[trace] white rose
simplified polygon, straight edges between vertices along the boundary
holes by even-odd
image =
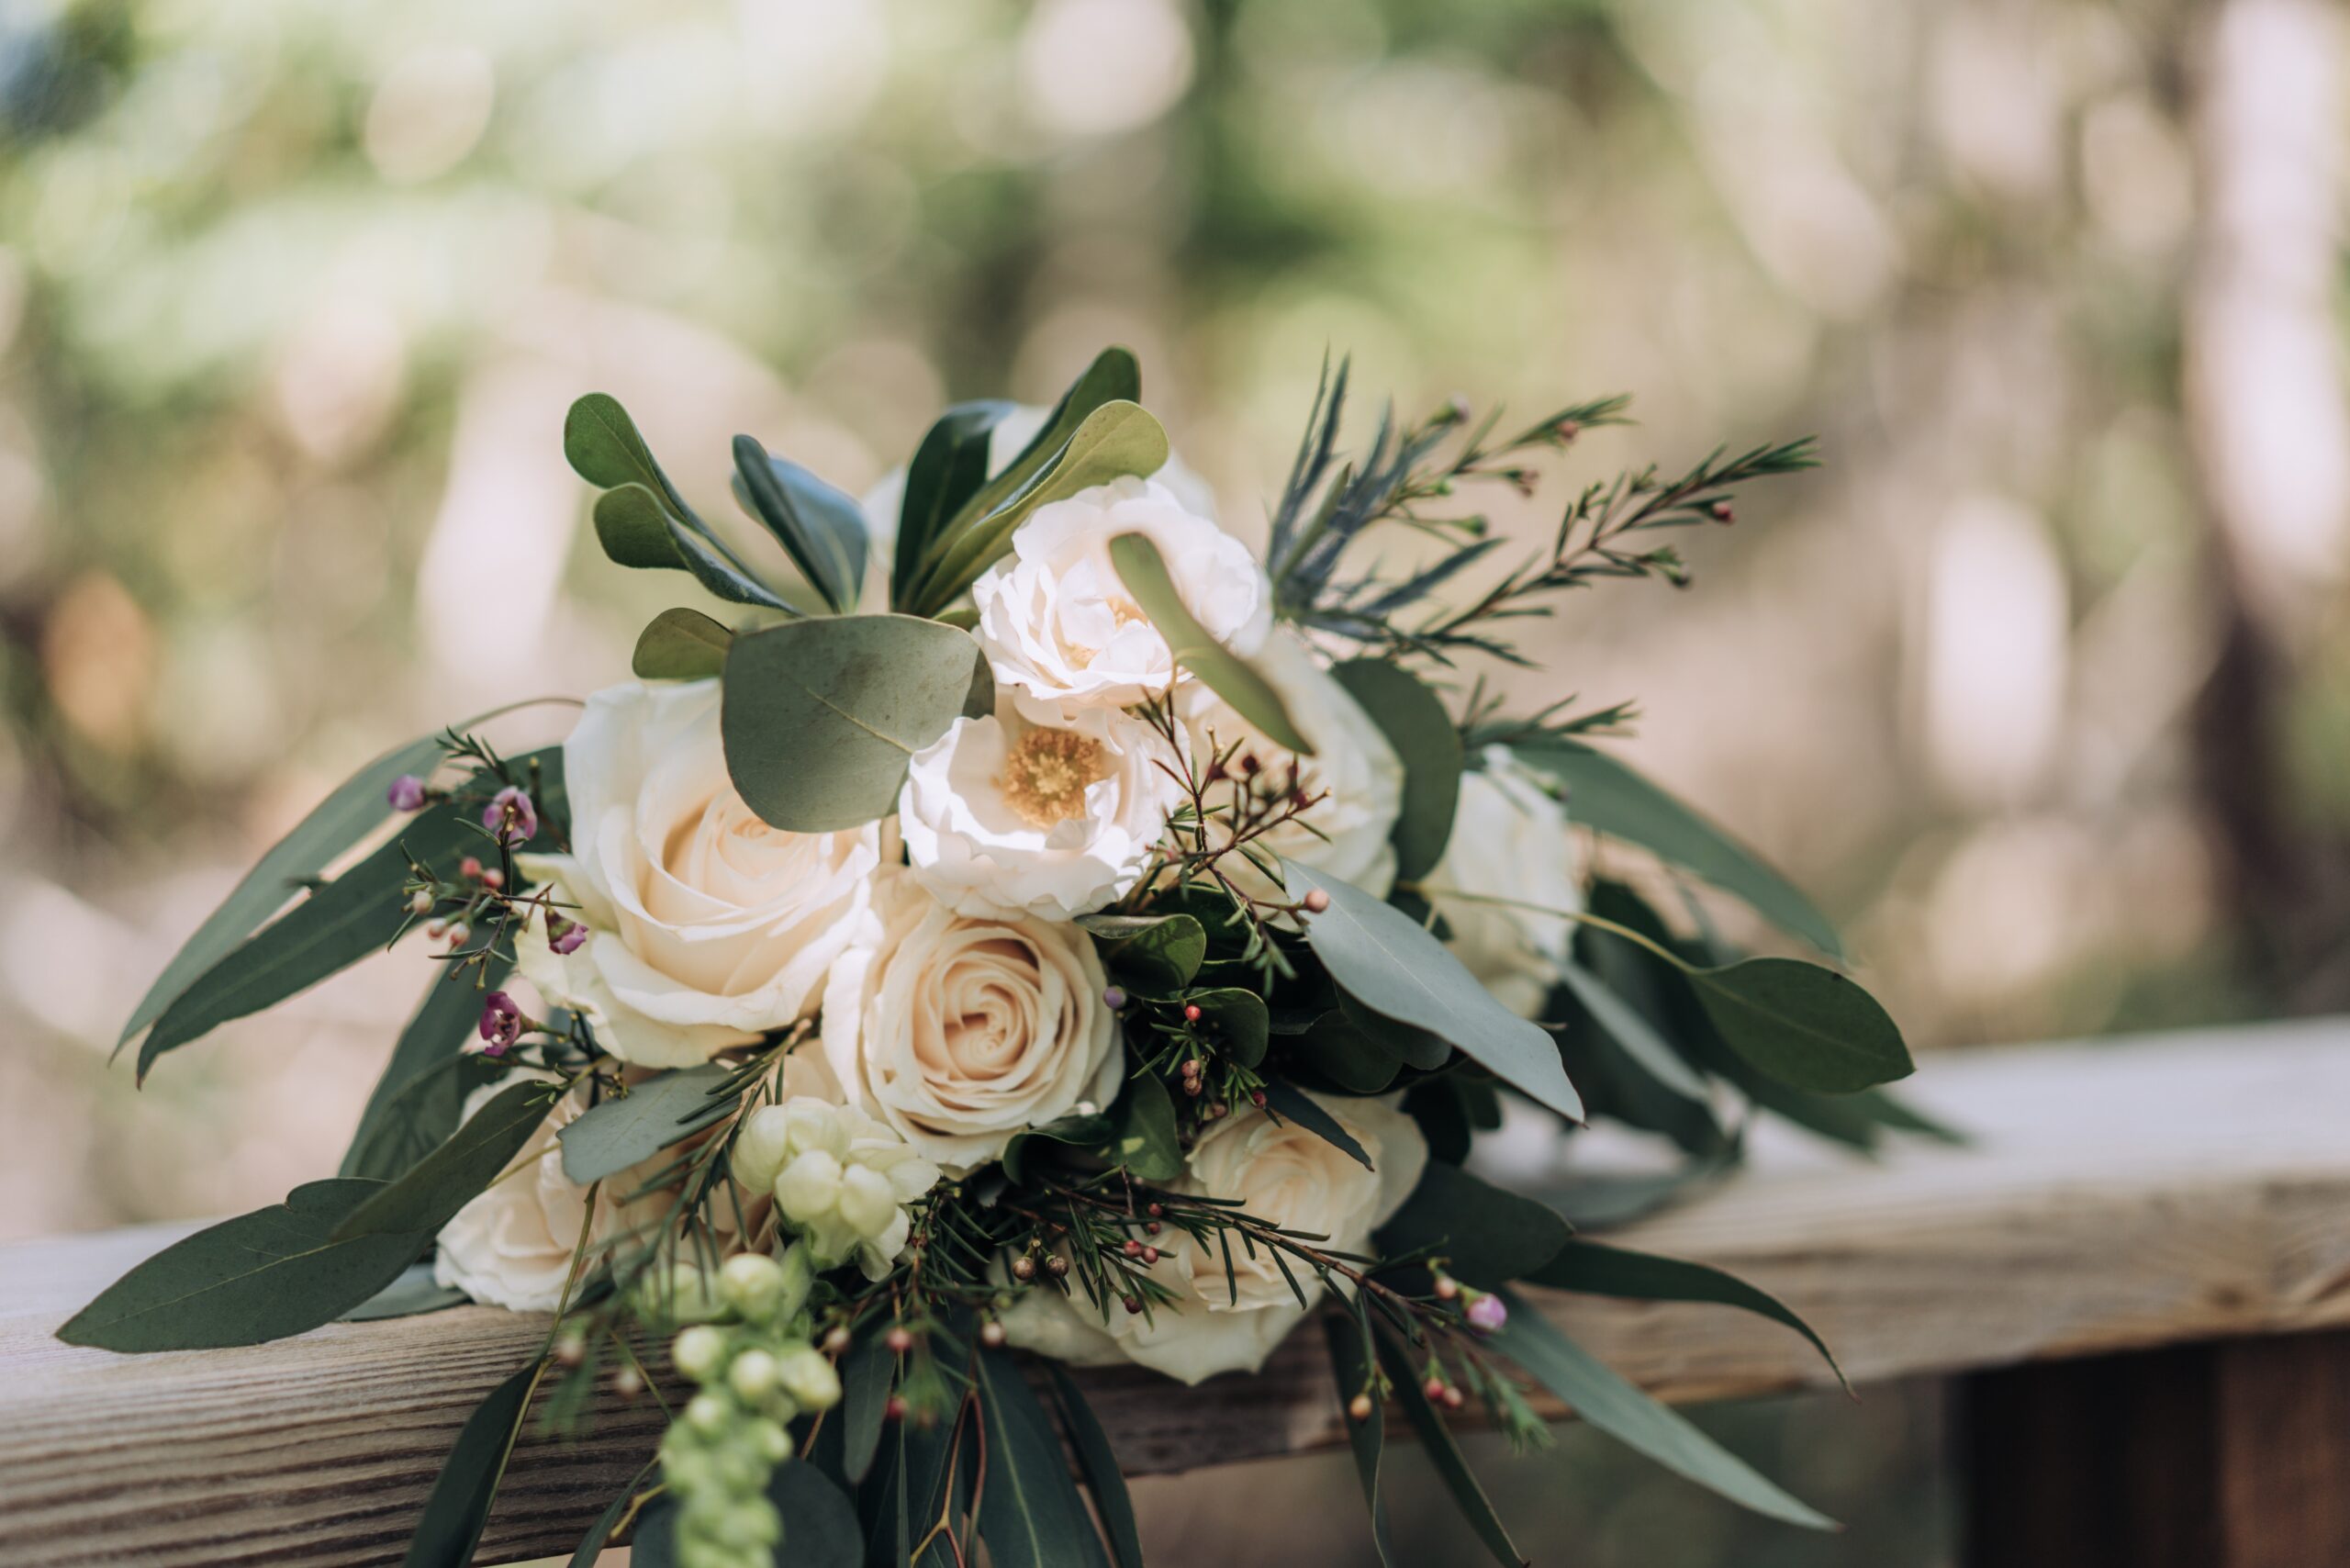
[[[1502,746],[1487,747],[1483,770],[1464,773],[1451,834],[1441,859],[1422,884],[1449,928],[1451,951],[1496,999],[1523,1017],[1539,1017],[1544,1010],[1570,950],[1574,925],[1571,919],[1539,910],[1582,911],[1583,898],[1576,852],[1565,808]],[[1447,891],[1514,901],[1506,905],[1445,897]]]
[[[1083,1101],[1105,1104],[1114,1094],[1123,1067],[1115,1016],[1102,1002],[1106,977],[1090,938],[1076,926],[1035,919],[981,919],[957,915],[905,873],[886,878],[876,890],[877,930],[837,962],[822,1004],[822,1049],[851,1102],[883,1121],[952,1176],[996,1159],[1014,1133],[1069,1114]]]
[[[564,749],[574,838],[571,855],[525,857],[521,868],[590,932],[573,953],[554,952],[544,921],[534,921],[517,945],[521,972],[545,994],[586,1017],[612,1055],[646,1067],[687,1067],[813,1014],[832,964],[870,921],[871,881],[883,855],[879,823],[830,834],[799,834],[769,826],[744,804],[728,779],[720,735],[717,681],[659,686],[625,685],[595,694]]]
[[[1069,1296],[1042,1286],[1024,1292],[1002,1319],[1013,1344],[1065,1361],[1095,1366],[1127,1359],[1190,1384],[1224,1371],[1253,1371],[1305,1316],[1268,1249],[1259,1244],[1253,1258],[1235,1239],[1229,1284],[1221,1244],[1203,1246],[1181,1236],[1151,1272],[1176,1293],[1177,1302],[1131,1316],[1113,1303],[1107,1322],[1081,1291]],[[1370,1170],[1319,1136],[1293,1124],[1278,1124],[1263,1111],[1241,1108],[1202,1137],[1188,1157],[1186,1174],[1170,1190],[1239,1202],[1252,1217],[1273,1226],[1327,1237],[1311,1245],[1326,1251],[1368,1253],[1373,1231],[1394,1214],[1419,1182],[1427,1152],[1416,1123],[1387,1101],[1315,1097],[1360,1143],[1377,1169]],[[1292,1259],[1290,1265],[1303,1285],[1313,1279],[1309,1267]]]
[[[438,1238],[433,1275],[440,1285],[463,1289],[473,1300],[518,1311],[552,1311],[558,1307],[588,1213],[588,1190],[564,1174],[557,1134],[581,1114],[585,1106],[575,1093],[557,1102],[544,1124],[496,1182],[467,1203],[444,1226]],[[624,1172],[603,1182],[598,1191],[589,1249],[660,1218],[667,1204],[654,1193],[626,1204],[615,1201],[642,1188],[643,1178]],[[515,1081],[511,1078],[474,1090],[463,1106],[466,1119]]]
[[[1131,888],[1164,834],[1169,813],[1183,796],[1179,758],[1165,738],[1148,723],[1112,709],[1081,713],[1065,728],[1035,724],[1006,703],[993,716],[958,720],[937,743],[914,756],[900,802],[900,823],[913,873],[937,897],[959,913],[1063,920],[1100,908]]]
[[[1028,717],[1057,723],[1087,708],[1125,708],[1169,689],[1177,675],[1169,644],[1131,600],[1108,552],[1111,541],[1126,532],[1142,532],[1158,546],[1183,604],[1216,641],[1245,656],[1261,644],[1270,622],[1270,587],[1250,551],[1211,521],[1187,510],[1165,485],[1128,476],[1039,508],[1013,535],[1011,554],[983,573],[971,589],[979,618],[975,631],[999,685]]]
[[[1250,662],[1279,695],[1298,731],[1314,748],[1314,756],[1301,757],[1270,741],[1203,684],[1193,683],[1180,700],[1193,756],[1203,767],[1211,757],[1224,758],[1226,771],[1245,775],[1253,764],[1259,792],[1290,790],[1326,796],[1295,819],[1273,827],[1251,842],[1383,898],[1393,879],[1395,860],[1390,836],[1401,806],[1404,769],[1383,733],[1301,638],[1284,630],[1268,638]],[[1227,875],[1239,873],[1234,856],[1221,863]],[[1253,890],[1265,879],[1250,875],[1245,884]]]

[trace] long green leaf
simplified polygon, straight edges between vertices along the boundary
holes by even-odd
[[[1430,1462],[1452,1496],[1462,1516],[1496,1561],[1508,1568],[1524,1568],[1527,1561],[1516,1547],[1452,1434],[1426,1394],[1419,1373],[1406,1348],[1385,1335],[1376,1337],[1379,1359]]]
[[[783,1538],[776,1561],[794,1568],[856,1568],[865,1556],[866,1541],[852,1502],[837,1484],[813,1463],[789,1458],[771,1473],[766,1491],[783,1520]]]
[[[1286,1081],[1271,1080],[1265,1084],[1266,1108],[1277,1120],[1291,1122],[1323,1138],[1369,1170],[1375,1169],[1368,1152],[1339,1121],[1304,1092]]]
[[[1490,1336],[1493,1347],[1565,1402],[1587,1423],[1679,1474],[1756,1513],[1809,1529],[1832,1529],[1835,1522],[1789,1495],[1669,1407],[1651,1398],[1545,1320],[1532,1305],[1505,1291],[1500,1293],[1510,1313],[1506,1324]]]
[[[1447,1271],[1477,1287],[1490,1289],[1529,1275],[1550,1262],[1569,1240],[1570,1226],[1549,1206],[1494,1186],[1455,1166],[1431,1160],[1413,1193],[1378,1234],[1380,1253],[1393,1257],[1431,1247],[1447,1260]]]
[[[167,1007],[140,1046],[137,1070],[141,1081],[159,1058],[202,1036],[221,1024],[269,1008],[390,944],[408,917],[399,892],[413,857],[427,863],[487,841],[465,813],[446,805],[422,812],[396,842],[384,846],[297,904],[212,965]]]
[[[1518,760],[1551,775],[1567,787],[1569,813],[1577,821],[1602,833],[1635,843],[1744,900],[1762,915],[1834,958],[1844,952],[1835,929],[1799,890],[1722,830],[1611,756],[1575,741],[1556,739],[1514,746]]]
[[[330,1238],[338,1242],[369,1235],[434,1235],[467,1203],[496,1181],[544,1123],[559,1086],[531,1079],[508,1085],[454,1131],[439,1148],[396,1181],[375,1192],[336,1224]]]
[[[1373,1543],[1381,1562],[1392,1568],[1397,1560],[1381,1481],[1384,1442],[1383,1406],[1371,1384],[1366,1327],[1355,1317],[1331,1313],[1323,1318],[1338,1399],[1343,1408],[1358,1393],[1371,1389],[1374,1408],[1369,1418],[1359,1420],[1342,1410],[1342,1417],[1370,1515]]]
[[[1156,419],[1134,402],[1113,401],[1096,409],[1069,439],[1067,443],[1032,480],[1002,505],[965,525],[943,541],[943,551],[925,575],[920,605],[926,613],[936,614],[954,602],[987,568],[1011,550],[1013,534],[1040,507],[1123,477],[1148,476],[1165,465],[1169,453],[1167,437]]]
[[[738,1095],[713,1096],[711,1092],[733,1077],[733,1069],[714,1065],[666,1072],[632,1088],[626,1095],[605,1099],[558,1132],[565,1174],[582,1186],[617,1174],[693,1135],[737,1103]]]
[[[437,1284],[431,1261],[420,1261],[404,1270],[394,1281],[362,1304],[340,1315],[340,1322],[376,1321],[422,1315],[465,1304],[469,1299],[463,1290]]]
[[[908,610],[924,554],[950,521],[986,481],[994,429],[1016,406],[1005,401],[977,401],[951,407],[930,429],[910,464],[898,521],[891,584],[891,608]]]
[[[1122,1470],[1106,1435],[1068,1369],[1059,1361],[1047,1360],[1044,1363],[1052,1383],[1064,1426],[1101,1519],[1116,1568],[1145,1568],[1137,1522]]]
[[[1220,644],[1195,618],[1182,600],[1157,545],[1146,535],[1128,532],[1110,541],[1110,559],[1135,601],[1169,645],[1175,662],[1189,669],[1246,721],[1275,744],[1301,756],[1313,755],[1313,746],[1296,727],[1280,694],[1250,664]]]
[[[501,984],[512,967],[510,959],[493,955],[476,988],[467,972],[436,967],[422,1001],[403,1030],[387,1064],[371,1093],[338,1174],[391,1181],[424,1157],[457,1126],[465,1094],[504,1070],[494,1060],[464,1054],[462,1047],[476,1034],[485,993]]]
[[[1385,660],[1364,658],[1339,663],[1330,672],[1383,733],[1404,767],[1402,804],[1391,835],[1396,853],[1395,877],[1402,881],[1416,881],[1438,864],[1451,834],[1465,756],[1460,731],[1437,694],[1412,674]]]
[[[302,880],[313,877],[391,814],[386,797],[392,783],[403,776],[427,776],[442,757],[438,738],[425,737],[382,754],[340,786],[262,857],[186,942],[144,995],[122,1031],[119,1043],[126,1043],[162,1014],[168,1005],[288,902]]]
[[[856,500],[800,465],[770,454],[755,438],[738,434],[733,442],[736,496],[741,504],[779,541],[807,580],[836,613],[855,609],[864,575],[868,545],[863,511]]]
[[[652,1476],[658,1465],[657,1458],[647,1462],[621,1492],[615,1495],[587,1533],[566,1564],[566,1568],[594,1568],[610,1539],[639,1491]],[[632,1555],[631,1568],[650,1568]]]
[[[1306,939],[1336,984],[1371,1012],[1447,1040],[1472,1058],[1563,1116],[1580,1120],[1583,1105],[1561,1064],[1557,1044],[1542,1030],[1503,1007],[1431,934],[1395,909],[1347,883],[1286,859],[1282,863],[1290,895],[1301,901],[1318,890],[1330,900],[1325,912],[1303,916]]]
[[[1760,957],[1718,969],[1693,970],[1688,977],[1704,1009],[1726,1042],[1758,1070],[1791,1087],[1828,1093],[1854,1092],[1908,1076],[1915,1068],[1897,1025],[1864,989],[1838,972],[1796,959]]]
[[[852,1483],[864,1482],[880,1448],[887,1402],[897,1372],[897,1360],[879,1334],[871,1334],[856,1345],[843,1369],[844,1473]]]
[[[957,718],[971,683],[979,649],[969,634],[936,622],[897,614],[822,617],[737,636],[728,650],[722,686],[721,729],[730,777],[747,804],[769,823],[792,832],[828,832],[862,825],[893,811],[912,755],[936,741]]]
[[[1521,1276],[1526,1282],[1574,1293],[1622,1299],[1708,1303],[1738,1308],[1779,1322],[1808,1339],[1849,1393],[1849,1383],[1824,1339],[1795,1312],[1771,1294],[1721,1270],[1707,1265],[1611,1246],[1583,1238],[1571,1238],[1547,1263]]]
[[[538,1376],[539,1364],[534,1361],[497,1386],[468,1417],[431,1489],[405,1557],[406,1568],[448,1568],[470,1562],[487,1518]]]
[[[385,1186],[373,1181],[332,1180],[295,1188],[285,1203],[223,1222],[186,1238],[138,1265],[59,1329],[60,1339],[129,1353],[257,1345],[316,1328],[363,1305],[393,1282],[430,1240],[429,1231],[336,1239],[331,1233],[343,1218]]]
[[[973,1366],[988,1447],[989,1480],[979,1500],[979,1530],[994,1568],[1108,1568],[1102,1543],[1069,1473],[1058,1438],[1016,1362],[1004,1350],[982,1350]]]
[[[1703,1103],[1710,1097],[1704,1081],[1657,1031],[1654,1025],[1595,974],[1571,959],[1561,965],[1560,980],[1614,1041],[1625,1057],[1662,1087],[1684,1098]]]

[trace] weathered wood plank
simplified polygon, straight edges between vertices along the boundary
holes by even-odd
[[[1858,1381],[2350,1324],[2350,1020],[1998,1051],[1932,1061],[1915,1089],[1920,1104],[1977,1135],[1970,1148],[1907,1145],[1874,1164],[1844,1159],[1768,1126],[1759,1130],[1753,1170],[1720,1192],[1622,1233],[1623,1243],[1723,1264],[1779,1294],[1822,1328]],[[475,1307],[392,1323],[337,1327],[257,1350],[125,1358],[56,1344],[55,1325],[173,1228],[0,1248],[0,1561],[346,1563],[394,1560],[439,1459],[476,1399],[531,1351],[544,1323]],[[1192,1392],[1131,1371],[1091,1374],[1091,1397],[1129,1470],[1148,1473],[1322,1447],[1338,1439],[1340,1417],[1317,1347],[1300,1336],[1255,1380],[1225,1379]],[[1669,1398],[1696,1399],[1825,1383],[1829,1376],[1797,1338],[1773,1326],[1718,1310],[1560,1299],[1548,1308],[1618,1367]],[[485,1545],[487,1562],[564,1550],[648,1449],[655,1417],[640,1410],[610,1412],[587,1443],[524,1453]]]

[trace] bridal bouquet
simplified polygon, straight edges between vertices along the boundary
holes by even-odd
[[[403,937],[427,943],[442,968],[403,1029],[339,1174],[166,1248],[64,1326],[67,1341],[131,1352],[237,1345],[467,1301],[548,1316],[543,1346],[467,1421],[415,1531],[411,1564],[467,1559],[523,1424],[576,1425],[602,1395],[663,1400],[667,1435],[572,1560],[632,1538],[640,1565],[933,1563],[1139,1563],[1121,1471],[1068,1367],[1130,1361],[1184,1383],[1253,1371],[1305,1319],[1318,1318],[1382,1552],[1380,1455],[1393,1406],[1429,1450],[1484,1548],[1518,1562],[1447,1425],[1472,1408],[1532,1446],[1559,1404],[1663,1463],[1770,1516],[1825,1521],[1576,1347],[1522,1288],[1724,1303],[1804,1327],[1774,1299],[1712,1270],[1583,1239],[1565,1216],[1627,1210],[1621,1190],[1512,1193],[1479,1176],[1478,1135],[1530,1119],[1561,1133],[1601,1113],[1673,1139],[1696,1174],[1733,1159],[1747,1112],[1770,1109],[1848,1142],[1930,1126],[1874,1089],[1911,1066],[1889,1017],[1831,966],[1731,952],[1682,890],[1712,882],[1832,960],[1836,935],[1791,886],[1595,744],[1628,710],[1513,709],[1480,672],[1527,662],[1509,633],[1569,591],[1607,577],[1685,578],[1671,532],[1729,523],[1733,486],[1809,464],[1800,442],[1583,488],[1534,557],[1505,565],[1474,503],[1483,486],[1523,491],[1623,400],[1575,406],[1513,434],[1454,404],[1340,454],[1346,370],[1324,380],[1260,557],[1230,533],[1142,404],[1133,356],[1110,350],[1046,412],[984,401],[949,409],[885,492],[861,503],[746,436],[734,442],[734,497],[781,553],[731,541],[681,496],[612,398],[583,397],[563,435],[613,562],[681,572],[731,610],[668,610],[643,631],[630,683],[589,696],[561,747],[506,756],[487,716],[386,755],[333,794],[268,854],[177,957],[129,1021],[140,1069]]]

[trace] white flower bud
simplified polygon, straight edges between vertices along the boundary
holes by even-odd
[[[781,1105],[767,1105],[753,1113],[746,1120],[731,1150],[732,1171],[735,1179],[754,1192],[770,1191],[789,1155],[789,1114]]]
[[[764,1400],[777,1389],[778,1381],[778,1364],[775,1356],[764,1350],[753,1349],[744,1351],[735,1357],[727,1372],[728,1383],[735,1394],[746,1403],[755,1405]]]
[[[875,1238],[887,1229],[899,1208],[887,1176],[866,1166],[855,1166],[841,1173],[839,1180],[838,1206],[842,1218],[863,1237]]]
[[[684,1413],[685,1421],[695,1430],[707,1436],[717,1436],[726,1428],[731,1412],[727,1402],[717,1394],[705,1390],[688,1401]]]
[[[811,1346],[801,1342],[787,1350],[778,1360],[778,1375],[781,1386],[804,1410],[816,1411],[829,1409],[840,1401],[843,1390],[838,1373],[833,1363]]]
[[[728,1305],[750,1321],[764,1322],[772,1316],[778,1304],[784,1282],[782,1267],[772,1258],[759,1253],[744,1253],[728,1260],[720,1271],[720,1294]]]
[[[715,1327],[705,1324],[689,1327],[677,1336],[672,1346],[672,1360],[681,1372],[696,1383],[707,1382],[721,1371],[727,1347],[726,1334]]]
[[[840,1162],[831,1154],[821,1149],[811,1149],[794,1158],[776,1179],[775,1190],[777,1201],[786,1216],[797,1222],[811,1222],[834,1208],[841,1197],[844,1174]]]

